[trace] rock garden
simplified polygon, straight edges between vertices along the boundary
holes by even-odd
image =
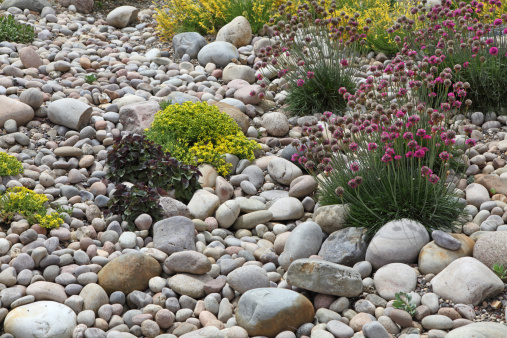
[[[0,0],[0,338],[365,338],[423,338],[507,337],[507,6],[499,0],[424,0],[420,1],[342,0],[156,0]]]

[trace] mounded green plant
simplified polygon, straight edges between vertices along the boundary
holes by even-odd
[[[0,41],[4,41],[22,43],[27,43],[32,42],[35,38],[35,30],[33,26],[27,24],[23,24],[16,21],[12,15],[7,15],[0,18]]]
[[[140,184],[136,184],[131,187],[123,184],[116,185],[116,187],[112,197],[108,203],[108,209],[104,211],[106,215],[120,215],[123,221],[128,222],[129,231],[133,231],[135,227],[134,220],[140,215],[144,213],[148,214],[156,221],[160,220],[162,215],[161,213],[162,209],[159,204],[159,194],[156,188],[145,186]]]
[[[0,195],[0,221],[8,222],[17,214],[22,216],[31,224],[38,224],[41,226],[49,229],[59,227],[64,221],[58,212],[53,212],[48,215],[47,213],[46,202],[48,202],[48,198],[44,195],[38,194],[31,190],[24,187],[15,187],[13,188],[8,188],[4,195]]]
[[[237,156],[241,159],[255,160],[254,150],[259,149],[258,143],[245,137],[243,133],[235,121],[225,113],[220,112],[217,107],[203,102],[196,103],[186,102],[182,104],[168,105],[165,109],[158,112],[155,117],[151,127],[144,132],[147,138],[162,146],[165,151],[169,151],[174,157],[185,163],[193,164],[208,163],[214,166],[221,175],[227,175],[232,164],[225,162],[225,154],[229,153]]]
[[[23,168],[21,162],[18,161],[15,157],[3,152],[0,152],[0,177],[10,176],[14,176],[23,173]]]
[[[178,161],[167,152],[163,151],[161,146],[149,140],[145,136],[135,135],[128,135],[122,138],[116,138],[116,142],[108,153],[107,162],[109,166],[109,172],[106,177],[112,182],[118,184],[126,181],[132,183],[139,183],[154,188],[159,188],[167,191],[174,190],[175,196],[178,200],[185,202],[189,201],[196,190],[200,188],[198,181],[200,173],[195,166],[185,164]]]
[[[274,45],[259,49],[261,61],[254,66],[260,70],[260,87],[266,88],[272,75],[276,74],[286,80],[288,95],[287,100],[288,110],[295,115],[308,115],[325,111],[333,111],[337,113],[345,108],[346,102],[338,92],[338,88],[345,87],[349,91],[354,91],[355,85],[353,78],[356,70],[349,66],[353,64],[355,53],[366,44],[365,38],[369,27],[358,27],[357,20],[359,14],[352,16],[342,13],[335,12],[336,2],[333,0],[326,10],[315,1],[311,5],[303,4],[298,6],[295,14],[290,2],[281,6],[279,11],[282,18],[287,19],[276,22],[274,18],[269,21],[277,38]],[[262,98],[266,95],[262,89],[257,95]],[[367,19],[366,23],[371,23],[371,19]]]

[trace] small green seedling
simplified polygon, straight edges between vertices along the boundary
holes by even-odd
[[[88,84],[92,84],[93,82],[97,80],[97,76],[94,74],[90,74],[85,76],[85,80]]]
[[[503,265],[504,264],[495,263],[492,268],[493,270],[501,280],[507,279],[507,271]]]
[[[409,294],[402,292],[400,292],[395,294],[395,299],[393,302],[393,307],[397,309],[403,310],[407,312],[413,317],[415,314],[416,309],[416,305],[412,302],[412,296]]]

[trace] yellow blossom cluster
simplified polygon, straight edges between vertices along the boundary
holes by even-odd
[[[258,32],[271,17],[276,14],[278,7],[285,1],[281,0],[165,0],[165,5],[161,8],[156,9],[157,13],[156,17],[158,24],[158,30],[161,37],[165,39],[170,39],[174,35],[183,32],[198,32],[202,34],[215,34],[220,28],[238,16],[244,16],[249,22],[254,33]]]
[[[40,215],[38,214],[35,216],[37,221],[40,226],[44,228],[49,229],[57,228],[62,225],[64,221],[63,220],[57,212],[52,212],[52,213],[45,215]]]
[[[7,189],[5,194],[0,197],[0,214],[1,218],[9,218],[17,213],[25,217],[30,224],[38,223],[42,226],[48,228],[58,227],[63,224],[63,220],[58,213],[54,212],[49,215],[46,215],[47,211],[45,205],[49,198],[42,194],[38,194],[31,190],[25,187],[14,187]]]
[[[9,176],[13,176],[19,174],[23,172],[23,168],[22,165],[15,157],[3,152],[0,152],[0,177]]]
[[[237,156],[241,159],[254,160],[254,150],[261,148],[256,142],[246,138],[234,120],[225,113],[220,112],[217,107],[203,103],[196,103],[186,102],[182,104],[173,104],[158,112],[150,129],[145,131],[146,136],[151,140],[159,144],[175,158],[185,163],[192,164],[208,163],[214,166],[221,175],[227,175],[231,166],[225,160],[225,154],[229,153]]]

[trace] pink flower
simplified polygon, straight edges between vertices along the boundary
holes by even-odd
[[[432,184],[436,184],[440,179],[436,174],[431,174],[428,179]]]
[[[392,161],[392,159],[391,155],[387,154],[384,154],[381,159],[382,162],[388,163]]]
[[[489,53],[494,56],[498,55],[498,48],[496,47],[492,47],[489,49]]]
[[[405,156],[406,158],[410,158],[413,157],[413,153],[414,152],[410,151],[406,153]]]
[[[353,189],[355,189],[358,185],[355,179],[351,179],[348,183],[349,187]]]
[[[354,142],[353,142],[349,144],[349,149],[354,152],[357,150],[358,146],[358,144]]]
[[[463,65],[464,68],[468,68],[469,64],[469,62],[464,62]]]
[[[256,95],[256,92],[253,90],[252,90],[249,95],[252,97]]]
[[[442,152],[439,155],[440,158],[444,161],[445,161],[449,160],[450,156],[450,154],[446,151]]]
[[[472,139],[467,139],[465,142],[465,144],[471,147],[474,147],[476,144],[476,140]]]
[[[352,172],[356,172],[359,171],[360,167],[359,167],[358,163],[354,162],[352,162],[350,166],[350,170],[351,168]]]
[[[499,18],[494,20],[494,25],[497,26],[502,24],[502,19]]]
[[[297,86],[299,87],[303,86],[305,82],[304,79],[298,79],[297,82]]]
[[[410,132],[406,132],[403,134],[403,138],[407,140],[412,140],[413,138],[413,134]]]
[[[314,72],[310,71],[307,72],[307,77],[308,79],[312,79],[314,76]]]
[[[344,59],[340,61],[340,64],[344,67],[348,66],[349,65],[347,60],[345,59]]]
[[[399,155],[395,155],[394,158],[395,160],[399,160],[403,157]]]
[[[348,90],[344,87],[340,87],[338,91],[340,95],[341,94],[342,95],[346,93],[347,91]]]
[[[504,34],[507,34],[507,29],[506,27],[503,31]]]
[[[372,142],[368,144],[368,151],[373,151],[377,149],[378,147],[376,143]]]
[[[421,148],[419,149],[414,152],[414,157],[421,158],[425,156],[425,150],[424,152],[423,148]]]
[[[425,166],[424,165],[421,169],[421,175],[424,176],[428,176],[432,174],[433,174],[433,172],[429,167]]]
[[[416,133],[416,135],[420,137],[424,137],[426,134],[426,130],[424,129],[418,129]]]

